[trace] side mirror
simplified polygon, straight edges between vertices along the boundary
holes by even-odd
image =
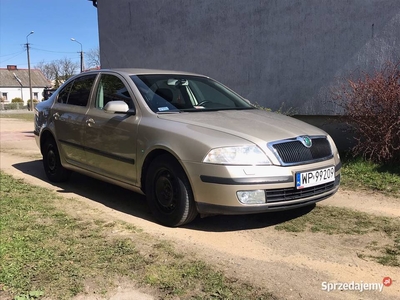
[[[136,113],[134,109],[129,109],[129,108],[128,104],[123,101],[117,100],[115,101],[109,101],[103,108],[105,112],[115,114],[129,114],[133,115]]]

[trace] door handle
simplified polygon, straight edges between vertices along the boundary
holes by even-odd
[[[60,116],[58,112],[57,112],[53,114],[53,118],[56,120],[59,120]]]
[[[90,127],[95,124],[95,123],[94,119],[90,118],[86,120],[86,124]]]

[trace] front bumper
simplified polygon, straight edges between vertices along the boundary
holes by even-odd
[[[271,166],[257,167],[224,166],[218,165],[196,164],[189,163],[185,165],[186,170],[192,185],[193,192],[197,207],[198,212],[205,215],[214,214],[247,214],[292,209],[303,206],[312,204],[325,199],[336,193],[340,184],[340,170],[341,166],[340,162],[331,159],[327,161],[311,164],[292,167]],[[335,181],[303,189],[296,189],[295,184],[295,173],[323,168],[328,166],[335,166]],[[239,201],[237,195],[237,191],[253,191],[255,190],[262,190],[265,194],[266,202],[261,204],[244,204]]]
[[[291,189],[265,190],[267,203],[265,204],[250,205],[232,206],[226,206],[214,204],[197,202],[197,208],[199,213],[205,215],[216,214],[233,215],[246,214],[259,213],[271,211],[279,211],[293,209],[308,205],[310,205],[328,198],[337,192],[340,184],[340,175],[336,177],[336,179],[332,186],[328,191],[319,193],[314,193],[310,191],[298,197],[292,196],[297,190]],[[268,194],[275,194],[273,193],[281,194],[281,198],[279,201],[269,202],[269,198]]]

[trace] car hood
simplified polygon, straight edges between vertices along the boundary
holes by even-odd
[[[327,135],[323,130],[293,118],[276,113],[269,112],[257,109],[251,110],[237,110],[215,111],[189,112],[174,114],[160,114],[157,116],[161,119],[174,121],[210,129],[233,135],[250,141],[256,143],[268,142],[291,138],[303,135]]]

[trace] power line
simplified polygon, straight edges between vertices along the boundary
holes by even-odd
[[[0,55],[0,57],[2,57],[14,55],[18,55],[25,52],[25,50],[22,51],[17,53],[17,52],[9,54]]]
[[[72,53],[76,53],[76,51],[72,52],[58,51],[48,50],[42,49],[31,47],[30,48],[32,49],[46,52],[57,53],[67,53],[71,54]]]
[[[3,63],[15,58],[16,57],[20,55],[26,51],[23,51],[7,59],[0,61],[0,64],[4,64]]]
[[[80,53],[75,51],[73,52],[59,51],[40,49],[41,48],[30,47],[30,50],[33,50],[47,52],[53,53],[68,54],[73,54]],[[9,61],[22,54],[26,52],[26,50],[23,50],[23,51],[16,53],[1,55],[0,57],[4,57],[12,55],[14,55],[6,59],[0,61],[0,63],[1,65],[8,61]],[[46,61],[44,62],[50,61],[54,61],[52,60],[43,60],[39,62]],[[75,59],[75,57],[68,57],[71,59]],[[24,66],[26,64],[19,64],[20,66]]]

